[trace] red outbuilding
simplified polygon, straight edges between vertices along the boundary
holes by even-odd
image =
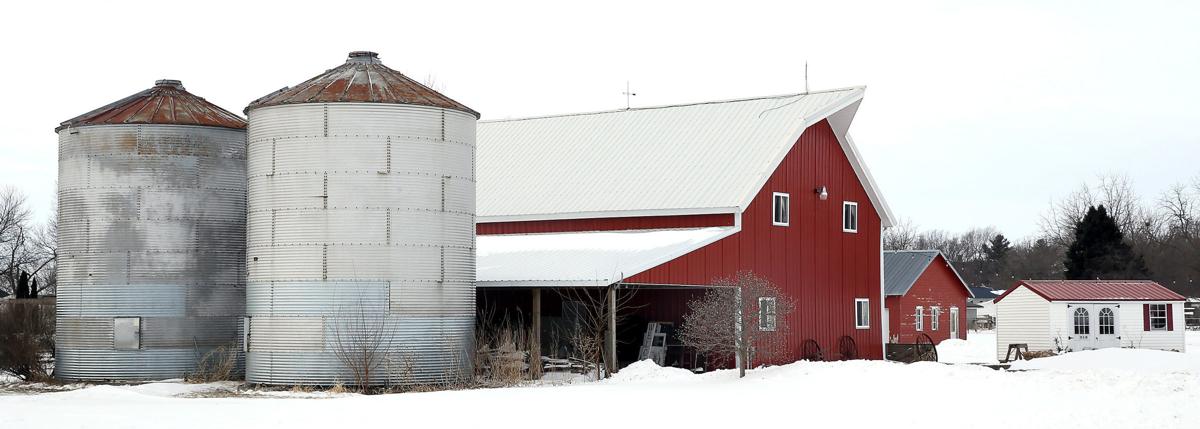
[[[477,294],[481,307],[500,306],[507,312],[532,315],[550,325],[569,319],[569,295],[541,292],[569,288],[602,288],[614,293],[635,292],[636,313],[617,328],[617,355],[623,363],[637,358],[644,334],[654,322],[669,328],[680,324],[688,301],[720,279],[748,270],[775,283],[797,306],[789,317],[784,353],[754,363],[783,363],[814,356],[812,346],[821,348],[821,359],[883,358],[881,229],[892,224],[888,209],[847,132],[864,95],[863,87],[800,94],[510,120],[484,121],[479,124],[477,162]],[[543,355],[554,353],[553,328],[540,328]],[[685,358],[668,358],[666,364],[694,365]]]
[[[969,288],[946,258],[938,250],[912,250],[908,251],[884,251],[884,261],[886,308],[889,321],[889,341],[893,343],[911,344],[923,342],[923,335],[927,335],[934,345],[946,339],[966,339],[968,323],[966,311],[969,298],[973,297]]]

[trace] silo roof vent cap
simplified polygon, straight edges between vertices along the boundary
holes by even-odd
[[[350,53],[346,63],[357,64],[380,64],[379,55],[378,53],[369,51],[354,51]]]
[[[180,80],[168,79],[161,79],[155,81],[155,87],[167,87],[176,89],[183,90],[184,88]]]

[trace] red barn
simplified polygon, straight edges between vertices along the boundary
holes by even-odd
[[[648,322],[680,323],[687,301],[717,280],[747,269],[773,282],[798,305],[790,317],[785,353],[770,361],[795,361],[803,356],[802,344],[814,342],[824,350],[824,358],[883,358],[881,229],[893,224],[888,209],[847,132],[864,95],[863,87],[800,94],[521,119],[486,121],[479,123],[477,158],[477,294],[481,307],[501,305],[508,313],[535,314],[544,319],[569,318],[562,295],[540,293],[547,288],[605,288],[636,291],[637,315],[616,330],[622,338],[617,353],[622,361],[634,360]],[[543,354],[552,352],[551,330],[542,328]]]
[[[891,342],[908,344],[917,343],[921,334],[928,335],[935,345],[946,339],[965,339],[968,325],[966,311],[969,298],[973,297],[967,285],[941,253],[936,250],[916,250],[912,251],[884,251],[884,261],[886,306],[889,322],[889,337]]]

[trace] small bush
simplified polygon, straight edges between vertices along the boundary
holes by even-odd
[[[238,348],[236,344],[217,346],[206,353],[198,359],[195,370],[186,376],[185,380],[192,383],[203,383],[234,380],[237,375],[237,365],[239,358]]]
[[[54,350],[55,315],[52,300],[42,299],[0,300],[0,372],[7,373],[26,381],[47,381],[51,379],[50,370],[53,366]]]

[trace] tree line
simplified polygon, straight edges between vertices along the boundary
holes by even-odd
[[[1200,175],[1189,182],[1177,183],[1153,198],[1143,198],[1135,192],[1128,176],[1112,174],[1101,176],[1095,184],[1083,184],[1077,190],[1054,202],[1040,218],[1038,232],[1030,237],[1013,242],[995,227],[976,227],[961,233],[952,233],[941,230],[919,230],[910,219],[884,232],[884,248],[888,250],[936,249],[941,251],[969,285],[1004,289],[1021,279],[1151,279],[1185,296],[1200,296]]]

